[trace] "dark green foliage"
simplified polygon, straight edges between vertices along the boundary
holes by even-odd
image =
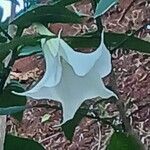
[[[61,6],[66,6],[80,1],[82,0],[53,0],[53,2],[54,2]]]
[[[9,115],[22,111],[26,109],[26,106],[14,106],[12,107],[0,108],[0,115]]]
[[[31,55],[34,54],[39,53],[37,52],[42,52],[42,47],[41,49],[40,45],[35,45],[37,46],[26,46],[21,49],[20,49],[19,53],[19,57],[26,57]]]
[[[124,39],[128,38],[125,42],[118,47],[118,48],[122,48],[134,50],[141,52],[148,53],[150,53],[150,42],[145,41],[140,39],[133,36],[132,37],[128,37],[128,35],[124,34],[113,33],[109,32],[110,33],[105,33],[105,42],[106,46],[110,49],[112,49],[121,43]],[[21,45],[27,46],[34,46],[38,43],[40,39],[45,37],[47,38],[51,38],[47,36],[36,36],[38,37],[32,36],[22,36],[24,37],[19,37],[14,39],[9,43],[4,43],[0,44],[0,61],[1,61],[8,55],[10,51],[8,50],[10,49],[12,50]],[[68,42],[68,44],[75,48],[97,48],[100,42],[100,37],[93,35],[88,35],[88,36],[63,38],[65,39],[64,40]],[[29,50],[25,49],[28,51],[29,54]],[[25,51],[23,52],[26,53]]]
[[[73,118],[74,119],[69,120],[62,125],[62,129],[65,135],[68,140],[72,141],[72,140],[74,133],[75,129],[79,124],[83,117],[85,117],[88,111],[88,109],[81,109],[79,108],[75,114]]]
[[[7,134],[5,140],[4,146],[4,150],[45,150],[40,144],[30,139],[27,139],[14,136]]]
[[[29,26],[33,23],[37,22],[47,25],[45,24],[52,23],[80,23],[80,21],[81,21],[79,16],[73,12],[69,11],[67,8],[57,5],[52,5],[54,6],[48,5],[37,5],[33,7],[35,8],[28,9],[28,11],[19,16],[10,23],[17,25],[18,27],[23,29],[24,28]]]
[[[12,94],[11,90],[12,91],[22,92],[24,91],[23,88],[22,88],[15,83],[11,84],[9,84],[3,91],[3,92],[0,96],[0,107],[3,108],[11,107],[15,106],[20,106],[24,107],[24,106],[26,103],[26,97],[16,95]],[[12,111],[14,111],[12,115],[14,117],[19,120],[23,119],[22,118],[23,112],[21,110],[21,109],[24,110],[23,108],[18,108],[21,112],[17,112],[17,110],[15,114],[15,111],[12,107],[11,110]],[[10,111],[8,108],[7,112],[7,114],[9,110]],[[6,110],[5,111],[6,113]]]
[[[9,54],[10,50],[16,50],[16,48],[20,46],[24,46],[28,45],[30,46],[35,45],[40,38],[33,36],[24,36],[22,37],[18,37],[12,40],[11,42],[7,43],[1,43],[0,46],[0,61],[2,62],[3,59]]]
[[[129,135],[125,133],[118,132],[114,132],[114,133],[111,138],[106,150],[143,150],[142,148],[143,146],[137,142],[137,140],[131,135]]]
[[[122,48],[127,49],[139,51],[139,52],[150,53],[150,42],[145,41],[141,39],[134,37],[135,36],[129,37],[128,35],[124,34],[120,34],[116,33],[108,32],[109,33],[105,33],[105,43],[106,45],[109,49],[110,50],[118,46],[118,48]],[[95,36],[90,35],[92,36],[80,37],[75,37],[67,39],[66,39],[68,43],[74,47],[75,48],[95,48],[99,46],[100,41],[100,37],[93,35]],[[124,40],[127,39],[124,43],[121,42]],[[121,43],[123,44],[120,44]]]
[[[7,41],[7,39],[3,36],[0,35],[0,43],[3,43]]]
[[[150,42],[148,42],[132,36],[132,37],[127,38],[129,37],[128,36],[124,34],[112,33],[106,33],[105,36],[105,43],[107,47],[112,49],[115,47],[125,39],[128,38],[123,44],[122,44],[117,48],[121,48],[135,50],[140,52],[149,53],[150,53]],[[37,36],[39,37],[31,36],[24,36],[22,37],[13,39],[10,43],[4,43],[0,44],[0,61],[2,61],[9,53],[10,52],[9,49],[13,49],[12,50],[21,45],[27,46],[26,45],[30,46],[34,46],[43,36]],[[84,36],[82,37],[74,37],[64,38],[68,43],[70,45],[75,48],[97,48],[100,42],[100,38],[97,36]],[[25,53],[32,54],[29,51],[29,49],[24,50],[24,55]],[[49,38],[50,37],[45,36],[45,37]],[[32,52],[32,47],[31,50]]]

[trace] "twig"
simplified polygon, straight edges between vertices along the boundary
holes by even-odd
[[[100,150],[101,144],[102,135],[101,131],[101,127],[100,123],[98,123],[99,131],[98,142],[98,146],[97,150]]]
[[[123,127],[125,131],[126,132],[130,133],[132,131],[129,120],[128,119],[125,114],[126,114],[126,112],[123,102],[122,102],[118,92],[117,90],[117,86],[116,81],[117,81],[116,76],[113,70],[112,73],[112,79],[111,84],[113,89],[117,95],[118,96],[118,100],[116,100],[116,104],[120,113],[120,117],[121,117],[123,123]]]
[[[119,130],[118,129],[114,124],[113,126],[113,122],[111,121],[107,121],[111,119],[113,120],[113,116],[112,118],[101,118],[98,116],[94,117],[96,116],[86,115],[87,118],[95,119],[96,121],[101,122],[101,123],[106,125],[106,124],[110,126],[115,130]]]
[[[130,117],[137,113],[141,110],[145,108],[146,107],[150,107],[150,103],[146,103],[146,104],[139,106],[138,105],[138,109],[134,111],[130,114],[127,116]]]
[[[57,133],[49,136],[43,139],[39,140],[39,144],[40,142],[41,144],[48,140],[50,140],[50,139],[55,137],[61,134],[58,132]]]
[[[126,107],[125,109],[124,104],[119,95],[118,91],[116,90],[116,93],[119,98],[116,103],[117,106],[120,114],[120,116],[122,120],[122,125],[124,129],[124,131],[128,134],[133,136],[136,140],[140,147],[140,150],[145,150],[143,143],[141,141],[137,135],[132,128],[132,126],[130,124],[130,120],[126,115]],[[112,83],[111,83],[114,90],[116,89],[117,89],[116,78],[114,71],[112,71]]]
[[[97,121],[98,127],[98,131],[99,129],[98,134],[98,138],[96,138],[94,139],[98,142],[90,149],[93,150],[97,147],[97,150],[100,150],[101,146],[102,135],[101,130],[101,124],[98,122]]]
[[[119,20],[118,22],[121,22],[124,18],[126,14],[132,6],[134,2],[135,4],[136,0],[133,0],[128,6],[125,10],[123,14]]]

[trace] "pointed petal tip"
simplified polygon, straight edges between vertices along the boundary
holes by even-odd
[[[27,92],[24,92],[20,93],[15,91],[12,91],[10,92],[16,95],[22,96],[26,96],[26,94],[25,93]]]

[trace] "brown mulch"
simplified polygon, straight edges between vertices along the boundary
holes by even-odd
[[[19,135],[25,137],[33,138],[44,146],[48,150],[101,150],[105,148],[107,139],[109,138],[113,131],[108,125],[105,125],[85,117],[80,123],[77,127],[72,142],[68,141],[65,137],[60,127],[52,127],[60,123],[62,115],[62,111],[49,108],[33,108],[25,111],[24,114],[23,119],[21,123],[17,123],[13,118],[9,118],[7,123],[9,132],[15,132]],[[117,89],[123,101],[126,105],[128,109],[127,114],[130,118],[130,122],[135,130],[138,134],[142,142],[145,144],[146,150],[150,149],[150,77],[150,55],[145,54],[136,52],[130,50],[128,54],[123,54],[121,48],[112,55],[112,59],[114,71],[116,76]],[[128,6],[132,3],[132,0],[125,0],[127,1],[120,0],[120,5],[114,7],[102,17],[102,21],[106,31],[121,32],[125,32],[129,30],[136,30],[140,27],[145,23],[150,21],[150,2],[145,0],[138,0],[133,3],[131,7]],[[33,56],[31,57],[25,58],[18,61],[14,66],[13,71],[14,75],[13,78],[15,78],[21,82],[29,84],[32,82],[36,82],[44,73],[44,60],[40,57]],[[94,20],[88,17],[86,18],[83,25],[67,25],[59,24],[49,25],[49,27],[53,32],[57,33],[61,27],[63,29],[63,35],[80,35],[90,31],[94,31],[96,27]],[[68,9],[75,9],[85,14],[91,14],[91,6],[88,0],[80,2],[74,5],[75,7]],[[38,101],[28,100],[27,105],[46,104],[53,106],[57,106],[61,104],[52,100],[48,100]],[[116,107],[109,103],[103,107],[107,110],[109,116],[118,116],[118,111],[117,113]],[[150,31],[146,29],[140,32],[137,36],[141,38],[144,38],[150,35]],[[50,119],[46,122],[41,123],[41,118],[46,114],[50,114]],[[106,84],[109,85],[112,78],[111,73],[110,76],[105,79]],[[127,13],[125,9],[129,9]],[[131,111],[133,114],[132,116]]]

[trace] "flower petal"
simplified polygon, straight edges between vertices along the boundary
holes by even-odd
[[[43,51],[46,63],[46,70],[44,75],[42,79],[30,90],[22,93],[18,93],[14,92],[13,93],[21,95],[26,95],[28,93],[32,93],[37,91],[40,90],[41,87],[44,86],[48,87],[52,87],[56,85],[60,82],[62,71],[62,69],[60,61],[60,57],[56,56],[57,57],[53,57],[51,53],[51,50],[47,44],[45,43],[43,46]]]
[[[102,32],[101,37],[101,43],[97,49],[93,52],[89,53],[83,53],[74,51],[64,40],[60,39],[60,52],[62,56],[73,68],[76,74],[80,76],[83,76],[89,72],[90,70],[95,64],[98,59],[101,59],[101,65],[99,69],[99,72],[103,77],[109,74],[111,70],[111,57],[108,50],[104,44],[104,32]],[[109,63],[109,68],[108,66]],[[107,60],[108,58],[108,62]]]
[[[73,68],[76,74],[80,76],[83,76],[89,72],[92,67],[93,67],[97,59],[100,57],[101,53],[101,46],[95,51],[91,53],[87,53],[87,54],[79,52],[74,51],[64,40],[60,39],[60,50],[64,52],[62,52],[63,55],[62,56]]]
[[[59,49],[59,39],[57,38],[53,38],[51,39],[46,41],[47,49],[49,49],[50,50],[52,55],[53,55],[53,58],[54,56],[55,58],[58,53]],[[42,48],[45,44],[45,41],[42,45]]]
[[[56,56],[58,52],[59,42],[58,38],[53,38],[49,40],[46,40],[45,38],[41,40],[41,42],[42,48],[45,44],[46,41],[47,47],[47,48],[51,49],[51,52],[54,57]],[[44,25],[38,23],[34,23],[33,26],[35,28],[36,32],[42,35],[52,36],[56,35],[54,34],[47,29]]]
[[[102,50],[102,51],[101,55],[97,61],[96,61],[95,65],[97,69],[97,72],[100,76],[102,78],[106,76],[111,72],[112,68],[111,55],[109,51],[104,44],[104,43],[101,44]]]
[[[49,88],[44,85],[37,91],[33,92],[34,93],[28,92],[26,92],[25,95],[36,99],[52,99],[60,101],[62,103],[63,107],[64,114],[63,115],[64,118],[63,123],[72,118],[74,115],[76,111],[82,103],[84,101],[87,99],[89,99],[100,96],[100,97],[104,98],[108,98],[115,95],[113,92],[107,89],[97,73],[97,69],[98,68],[94,67],[90,70],[88,74],[87,73],[84,77],[80,76],[77,76],[70,65],[64,60],[62,58],[62,64],[63,68],[62,73],[62,78],[60,82],[54,87],[49,87]]]
[[[56,54],[57,55],[59,49],[59,51],[60,55],[72,66],[76,74],[80,76],[83,76],[90,71],[90,70],[94,65],[99,58],[99,73],[101,77],[104,77],[110,73],[112,68],[111,63],[111,56],[109,52],[109,51],[104,44],[104,31],[102,31],[101,38],[101,42],[99,46],[94,52],[88,53],[83,53],[74,51],[64,40],[60,39],[60,33],[59,36],[59,41],[58,38],[54,38],[50,40],[47,41],[47,44],[51,50],[51,52],[55,58]],[[43,35],[48,35],[50,36],[55,35],[49,31],[45,26],[36,23],[36,24],[33,25],[36,27],[38,33],[42,34]],[[43,43],[42,45],[46,43],[44,42],[45,43],[42,42]],[[79,60],[81,61],[78,61]]]

